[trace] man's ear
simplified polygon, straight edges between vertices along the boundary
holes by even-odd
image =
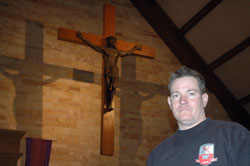
[[[171,98],[172,97],[168,96],[168,103],[171,110],[172,110]]]
[[[208,98],[209,98],[207,93],[204,93],[202,96],[203,107],[205,108],[208,102]]]

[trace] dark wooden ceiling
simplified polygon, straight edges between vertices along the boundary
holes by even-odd
[[[134,5],[179,60],[182,64],[197,70],[203,75],[206,80],[208,90],[214,93],[232,120],[240,123],[250,130],[250,65],[248,65],[250,61],[250,51],[249,47],[250,43],[250,1],[246,0],[239,0],[236,6],[234,2],[219,0],[205,0],[201,1],[193,0],[188,1],[178,0],[178,2],[173,0],[130,0]],[[222,29],[220,25],[224,20],[232,27],[226,24]],[[217,18],[226,18],[221,21]],[[223,36],[223,32],[231,32],[227,33]]]

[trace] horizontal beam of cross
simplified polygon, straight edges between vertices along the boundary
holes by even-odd
[[[74,30],[69,29],[65,28],[59,28],[58,33],[58,39],[61,40],[71,42],[78,44],[81,44],[86,45],[82,40],[76,37],[76,31]],[[99,46],[104,45],[105,43],[105,39],[103,36],[99,36],[94,34],[89,33],[81,32],[82,36],[88,40],[93,44]],[[142,45],[142,49],[133,53],[134,54],[138,56],[141,56],[149,58],[154,58],[155,56],[155,50],[154,48]],[[120,40],[117,40],[116,45],[118,50],[125,51],[126,51],[134,47],[135,44],[134,43]]]

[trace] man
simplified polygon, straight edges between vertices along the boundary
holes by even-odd
[[[116,88],[118,87],[119,71],[118,67],[117,66],[118,58],[120,57],[124,57],[130,55],[134,52],[134,51],[142,49],[140,45],[135,45],[131,50],[125,51],[121,51],[116,48],[116,38],[112,36],[107,37],[106,40],[106,46],[102,47],[100,46],[96,46],[91,43],[82,36],[80,32],[77,32],[76,36],[86,43],[89,46],[96,51],[101,53],[103,57],[104,61],[104,75],[106,91],[106,105],[105,112],[113,110],[112,105],[113,98],[116,92]]]
[[[170,94],[168,98],[168,103],[177,122],[178,126],[178,131],[170,137],[166,139],[155,148],[150,154],[147,162],[147,166],[205,166],[209,165],[214,166],[250,166],[250,132],[238,123],[207,119],[205,113],[205,108],[208,102],[208,96],[205,92],[205,82],[202,76],[197,72],[184,66],[171,75],[168,87]]]

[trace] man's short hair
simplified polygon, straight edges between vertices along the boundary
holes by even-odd
[[[198,81],[198,85],[201,93],[202,95],[205,91],[205,80],[203,76],[198,72],[185,66],[182,67],[175,72],[171,73],[169,81],[168,86],[169,93],[171,93],[171,89],[173,81],[176,79],[189,76],[193,77]]]

